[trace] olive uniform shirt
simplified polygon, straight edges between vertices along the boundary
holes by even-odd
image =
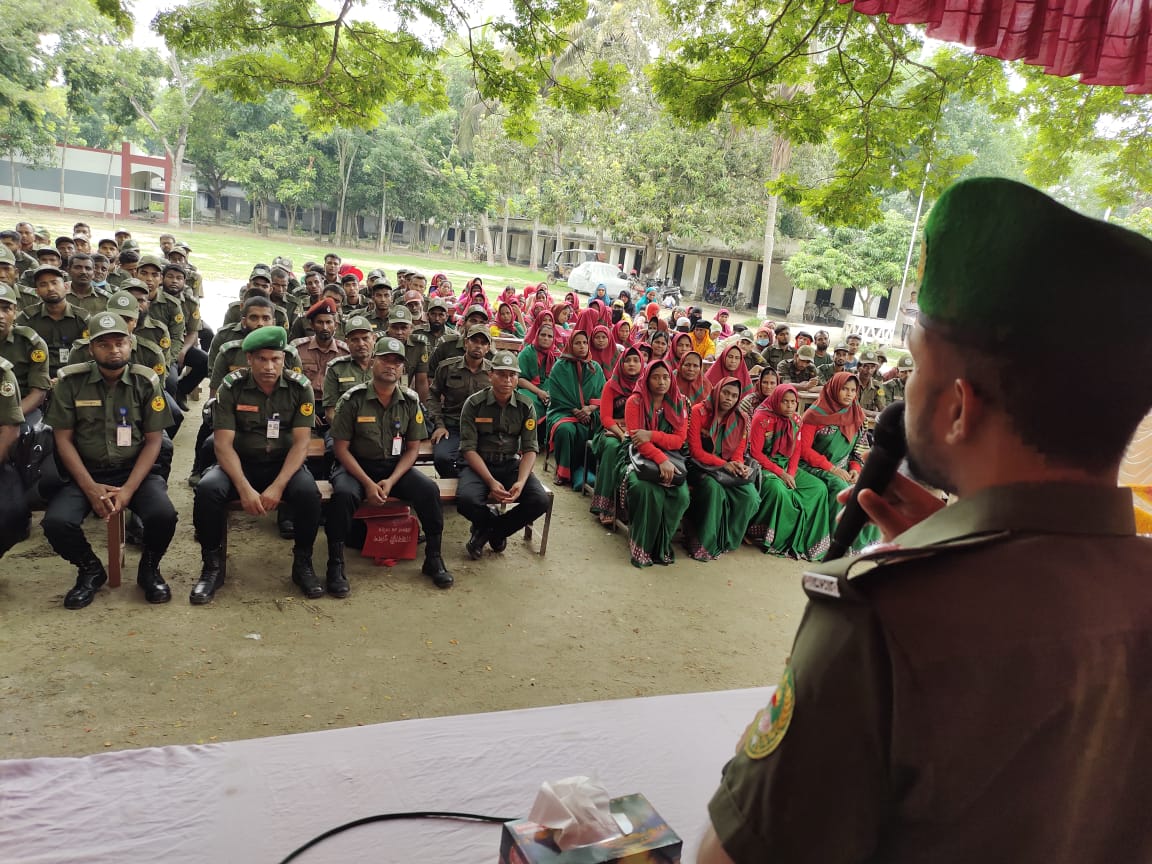
[[[42,302],[23,311],[16,319],[17,324],[31,328],[39,334],[47,345],[50,374],[55,377],[59,369],[66,364],[68,355],[74,342],[87,336],[87,315],[82,311],[66,303],[64,316],[59,320],[52,319],[46,312]]]
[[[185,329],[185,338],[189,332],[199,333],[201,325],[201,315],[199,301],[191,287],[187,287],[178,295],[167,295],[179,304],[184,317]],[[177,356],[182,349],[182,345],[176,349]]]
[[[380,315],[377,311],[374,305],[373,307],[366,311],[363,316],[370,322],[374,332],[378,335],[382,334],[388,329],[388,312]]]
[[[148,367],[152,369],[161,379],[167,374],[166,359],[163,351],[154,342],[131,335],[130,340],[131,348],[130,363]],[[69,356],[68,364],[80,364],[85,363],[92,359],[88,349],[91,339],[82,339],[75,343]]]
[[[776,342],[765,350],[764,355],[768,365],[774,369],[778,369],[782,362],[790,361],[794,359],[796,355],[796,349],[790,345],[783,347],[779,346]]]
[[[242,313],[243,301],[233,301],[228,307],[221,326],[233,325],[241,323],[242,317]],[[288,330],[290,326],[286,309],[278,305],[273,302],[273,310],[274,324]]]
[[[431,330],[427,328],[421,328],[420,332],[424,334],[427,340],[430,356],[443,343],[451,339],[457,339],[460,334],[455,328],[445,324],[445,328],[437,334],[433,334]]]
[[[462,406],[471,395],[491,386],[490,375],[492,368],[491,360],[483,359],[478,370],[474,372],[467,367],[465,357],[461,356],[444,361],[438,368],[435,379],[431,386],[428,409],[434,428],[459,429]]]
[[[113,386],[106,384],[95,361],[62,367],[44,421],[55,429],[73,429],[73,442],[87,470],[112,471],[130,469],[143,446],[145,433],[162,431],[173,424],[174,420],[164,396],[160,379],[151,368],[132,363],[124,368],[122,379]],[[126,446],[117,446],[117,426],[125,421],[131,428],[131,443]]]
[[[213,390],[219,389],[225,377],[236,370],[249,368],[246,353],[242,347],[244,339],[238,339],[224,344],[217,353],[216,358],[212,365],[209,378],[209,387]],[[302,373],[302,362],[299,354],[294,346],[288,345],[285,349],[285,359],[284,363],[286,372]]]
[[[223,345],[236,340],[243,340],[248,332],[244,328],[242,323],[221,325],[216,332],[210,344],[208,355],[209,369],[213,366],[220,349]]]
[[[47,391],[51,389],[51,375],[47,343],[32,328],[16,325],[12,329],[7,338],[0,340],[0,357],[9,362],[22,394],[27,395],[32,388]]]
[[[13,365],[0,356],[0,426],[19,426],[23,424],[25,418],[21,408],[21,392],[13,370]],[[7,454],[0,453],[0,462],[5,460]]]
[[[302,302],[298,297],[291,293],[286,293],[282,301],[272,301],[276,307],[284,311],[287,321],[286,327],[290,327],[304,311],[304,307]]]
[[[879,412],[887,405],[887,398],[878,381],[874,377],[866,387],[862,381],[859,388],[858,401],[863,410],[871,412]]]
[[[833,375],[843,371],[850,371],[841,366],[836,366],[834,362],[818,367],[818,373],[822,383],[828,383]]]
[[[41,302],[39,296],[31,287],[17,283],[16,287],[18,294],[18,299],[17,304],[18,308],[18,312],[22,312],[36,305]]]
[[[231,430],[235,432],[233,447],[242,462],[267,463],[283,462],[293,445],[293,428],[313,428],[315,407],[313,392],[307,378],[300,373],[288,370],[281,375],[271,395],[267,395],[255,384],[246,368],[231,372],[224,379],[218,391],[213,409],[213,429],[218,430]],[[279,437],[267,438],[268,422],[274,418],[279,420]]]
[[[337,403],[331,429],[332,439],[350,441],[350,452],[362,466],[369,462],[394,462],[401,455],[393,453],[393,439],[398,435],[406,441],[419,441],[429,438],[417,393],[407,388],[397,386],[387,407],[381,403],[372,384],[362,384],[354,387],[344,394]]]
[[[151,301],[148,313],[149,317],[158,322],[164,324],[168,331],[169,343],[164,347],[168,364],[174,363],[182,347],[186,332],[186,325],[184,313],[180,300],[169,295],[161,289],[157,291],[157,298]]]
[[[896,401],[902,401],[905,399],[906,383],[898,378],[894,378],[882,384],[882,387],[886,403],[890,403]]]
[[[802,578],[809,599],[780,688],[748,727],[708,808],[721,844],[737,864],[753,861],[968,864],[978,862],[1110,864],[1151,860],[1152,738],[1147,732],[1152,712],[1152,540],[1136,537],[1132,494],[1123,489],[1048,483],[991,488],[953,504],[881,546],[856,557],[814,565]]]
[[[341,397],[352,388],[372,381],[372,360],[370,356],[368,366],[363,369],[352,356],[342,356],[329,361],[325,373],[323,385],[323,407],[326,409],[335,407]]]
[[[466,337],[461,332],[453,336],[444,338],[430,355],[428,366],[428,372],[430,379],[434,379],[440,364],[451,358],[465,356],[465,343]],[[490,345],[485,357],[489,360],[494,356]]]
[[[402,381],[405,386],[412,387],[416,375],[421,373],[429,374],[429,364],[430,356],[426,337],[420,333],[412,332],[405,342],[405,373]]]
[[[90,294],[83,296],[77,295],[70,290],[65,296],[65,300],[74,307],[80,309],[89,317],[107,312],[107,302],[110,295],[102,289],[93,287]]]
[[[460,453],[477,452],[485,461],[502,462],[522,452],[540,452],[536,432],[536,413],[531,399],[514,391],[506,406],[500,406],[489,388],[469,396],[462,407],[460,421]]]
[[[783,360],[776,367],[780,383],[801,384],[806,384],[819,375],[817,369],[811,362],[802,371],[794,365],[794,360]]]

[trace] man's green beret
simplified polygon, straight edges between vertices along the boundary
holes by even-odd
[[[371,322],[365,317],[360,315],[354,315],[345,322],[344,331],[346,335],[358,331],[371,331],[374,329]]]
[[[122,289],[112,294],[108,299],[106,309],[119,315],[135,319],[139,319],[139,302],[135,295],[128,290]]]
[[[386,336],[379,339],[376,343],[373,352],[373,356],[396,355],[406,359],[405,344],[396,338]]]
[[[922,325],[943,327],[955,338],[986,345],[1014,344],[1061,345],[1082,319],[1082,305],[1088,296],[1097,308],[1125,310],[1117,324],[1119,338],[1146,338],[1152,325],[1152,241],[1126,229],[1079,214],[1030,186],[1002,178],[974,178],[954,184],[939,197],[925,224],[918,300]]]
[[[120,315],[109,312],[105,312],[91,319],[88,327],[90,341],[109,334],[130,335],[127,326]]]
[[[268,349],[280,351],[284,351],[287,343],[287,335],[282,326],[274,325],[258,328],[247,335],[242,344],[242,350],[247,353]]]
[[[494,370],[514,370],[519,372],[518,360],[516,354],[510,351],[498,351],[494,356],[491,362]]]

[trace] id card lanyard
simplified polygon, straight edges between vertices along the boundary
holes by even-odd
[[[393,421],[394,433],[392,440],[392,457],[399,457],[402,451],[403,441],[400,431],[400,425],[399,421]]]
[[[266,439],[273,440],[280,438],[280,422],[279,413],[274,413],[267,422],[266,433]]]
[[[116,447],[130,447],[132,444],[132,427],[128,421],[128,409],[125,407],[119,407],[119,421],[116,427]]]

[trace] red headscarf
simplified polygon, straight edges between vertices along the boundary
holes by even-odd
[[[602,324],[598,324],[591,331],[590,344],[591,342],[590,354],[591,358],[600,364],[607,375],[610,370],[614,369],[620,348],[614,340],[610,328]],[[602,349],[595,348],[594,339],[598,333],[602,333],[608,337],[608,345]]]
[[[688,412],[687,405],[677,386],[676,380],[669,363],[663,359],[654,359],[646,365],[635,386],[632,398],[638,398],[644,420],[644,429],[651,431],[659,431],[658,421],[662,415],[676,430],[681,429],[686,421]],[[648,380],[653,370],[661,366],[667,370],[672,377],[670,388],[663,398],[659,407],[655,406],[648,385]]]
[[[581,329],[590,334],[594,328],[601,323],[597,310],[590,308],[585,308],[578,313],[575,317],[575,323],[572,329]]]
[[[722,308],[717,311],[716,319],[720,326],[719,336],[723,339],[733,335],[733,328],[727,320],[720,322],[718,317],[722,314],[731,315],[730,311],[726,308]]]
[[[561,353],[558,340],[556,338],[556,330],[550,313],[544,312],[538,316],[532,323],[531,328],[526,332],[524,344],[532,346],[536,352],[540,376],[545,377],[549,375],[555,362],[559,357]],[[547,350],[541,349],[538,344],[539,331],[546,326],[553,330],[553,343]]]
[[[595,310],[598,314],[599,318],[598,322],[608,327],[612,327],[611,310],[602,300],[593,298],[588,305],[588,309]]]
[[[766,436],[776,435],[770,457],[780,455],[790,459],[797,443],[795,415],[785,416],[779,411],[784,396],[790,393],[794,395],[799,405],[799,393],[792,384],[778,384],[770,396],[765,399],[756,410],[756,417],[766,415]]]
[[[569,291],[564,296],[564,302],[571,306],[574,312],[575,313],[579,313],[581,307],[578,294],[574,291]]]
[[[659,304],[655,302],[651,302],[645,307],[644,316],[648,321],[658,316],[661,308]]]
[[[679,361],[676,358],[676,347],[679,342],[687,340],[689,347],[689,351],[684,354],[693,353],[692,340],[690,333],[676,332],[671,335],[670,347],[668,355],[672,361],[678,365]]]
[[[703,402],[699,403],[703,410],[705,426],[702,430],[712,441],[714,447],[717,442],[721,448],[720,457],[727,461],[743,461],[743,454],[741,444],[746,442],[749,423],[747,416],[739,409],[739,394],[735,405],[725,414],[721,414],[719,403],[720,390],[727,384],[735,384],[739,390],[740,382],[736,377],[729,376],[721,379]]]
[[[612,328],[613,339],[619,344],[626,346],[635,343],[634,330],[630,322],[620,319]],[[629,333],[626,339],[621,332],[622,326],[629,326]]]
[[[837,426],[848,441],[852,441],[865,425],[866,419],[864,413],[857,400],[846,408],[840,405],[838,397],[840,391],[849,380],[855,380],[859,387],[859,378],[851,372],[840,372],[834,374],[821,390],[816,403],[806,410],[801,419],[801,423],[815,425],[819,427]]]
[[[738,346],[734,344],[720,352],[716,360],[708,370],[706,376],[714,392],[717,388],[717,382],[723,378],[730,376],[735,377],[741,384],[741,397],[748,395],[752,388],[750,375]],[[737,370],[731,371],[726,368],[724,363],[725,359],[731,352],[735,352],[741,357]]]
[[[683,356],[681,363],[677,365],[675,378],[678,389],[690,405],[694,405],[708,397],[712,390],[712,386],[705,376],[703,366],[703,358],[694,350]],[[690,382],[681,377],[680,366],[684,360],[690,354],[695,355],[701,364],[701,370],[695,382]]]
[[[611,375],[601,393],[601,405],[609,404],[612,406],[610,414],[622,427],[624,418],[624,404],[629,396],[635,391],[636,384],[641,376],[628,376],[623,373],[623,362],[626,357],[631,356],[643,357],[639,349],[633,345],[625,348],[618,359]]]

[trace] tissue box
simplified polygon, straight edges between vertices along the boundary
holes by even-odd
[[[609,809],[618,822],[631,827],[631,831],[617,838],[562,851],[552,842],[553,831],[528,820],[517,820],[503,825],[499,864],[652,864],[677,864],[681,861],[682,840],[665,822],[643,795],[634,794],[611,799]]]

